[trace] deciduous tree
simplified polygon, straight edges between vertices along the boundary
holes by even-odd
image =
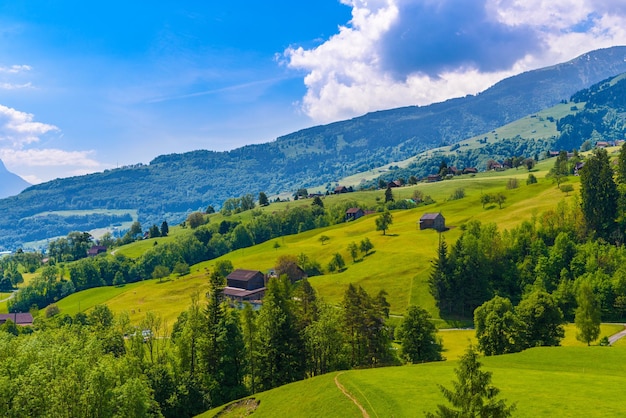
[[[586,281],[580,284],[576,298],[578,306],[575,312],[575,323],[578,330],[576,337],[579,341],[586,343],[590,346],[590,342],[594,341],[599,337],[600,333],[601,313],[599,304],[596,296],[593,291],[592,286]]]
[[[563,315],[555,300],[550,294],[543,290],[536,290],[525,296],[516,308],[516,312],[522,324],[522,330],[521,335],[524,348],[528,347],[543,346],[559,346],[561,340],[564,336],[563,319]]]
[[[522,327],[519,319],[515,313],[513,306],[509,299],[497,296],[477,308],[474,312],[474,321],[478,343],[478,349],[488,356],[497,355],[516,352],[522,350],[522,345],[520,341],[520,334]]]
[[[383,231],[383,235],[386,235],[386,231],[393,222],[393,218],[390,212],[386,209],[385,210],[385,211],[380,214],[378,218],[376,218],[375,222],[377,231]]]
[[[442,360],[442,344],[440,339],[436,335],[437,330],[431,319],[431,315],[423,308],[416,306],[410,306],[398,331],[398,336],[401,343],[401,354],[404,360],[411,363],[418,363]]]

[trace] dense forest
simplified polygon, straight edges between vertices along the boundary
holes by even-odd
[[[509,231],[501,231],[493,224],[484,225],[473,220],[463,226],[463,234],[450,248],[443,238],[439,245],[430,280],[431,291],[436,299],[442,316],[471,317],[475,309],[494,296],[504,297],[515,305],[528,294],[537,290],[545,291],[555,302],[566,320],[574,320],[577,292],[587,284],[592,289],[603,320],[614,321],[623,319],[626,312],[626,252],[624,245],[625,217],[624,180],[626,176],[626,145],[619,155],[617,178],[620,186],[614,181],[614,171],[606,151],[601,148],[585,161],[585,166],[580,170],[581,182],[581,199],[575,198],[570,205],[560,202],[555,210],[547,211]],[[560,170],[568,172],[572,169],[567,163],[567,158],[563,152],[561,158],[557,158],[550,175],[557,177]]]

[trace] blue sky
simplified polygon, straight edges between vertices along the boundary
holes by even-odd
[[[299,129],[361,115],[369,111],[409,105],[423,105],[484,90],[501,79],[531,69],[566,61],[593,49],[626,44],[626,5],[614,0],[387,0],[245,1],[127,2],[111,1],[92,6],[88,1],[0,1],[0,157],[8,168],[33,183],[147,161],[158,155],[199,149],[226,150],[252,143],[266,142]]]

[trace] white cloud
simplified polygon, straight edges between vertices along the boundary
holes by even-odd
[[[38,148],[37,146],[43,136],[52,132],[60,132],[59,128],[53,125],[40,122],[36,122],[33,114],[22,112],[6,106],[0,105],[0,158],[5,164],[9,170],[19,175],[31,183],[38,183],[60,177],[66,177],[70,175],[79,175],[99,171],[105,168],[102,164],[93,158],[95,151],[68,151],[56,148]]]
[[[19,89],[32,88],[32,83],[28,82],[29,83],[17,84],[4,82],[0,82],[0,89],[7,90],[15,90]]]
[[[626,7],[615,1],[574,0],[479,0],[464,2],[445,0],[388,0],[384,1],[340,0],[352,8],[352,20],[339,28],[339,32],[315,48],[290,47],[283,54],[289,68],[306,72],[304,80],[307,91],[300,104],[304,113],[320,124],[351,117],[375,110],[408,105],[423,105],[484,90],[503,78],[525,71],[565,61],[594,49],[626,44]]]
[[[87,174],[102,170],[109,167],[104,167],[101,163],[92,158],[94,151],[67,151],[59,149],[32,149],[20,150],[5,148],[0,148],[0,158],[9,170],[19,175],[31,184],[36,184],[56,178]]]
[[[13,65],[9,67],[0,66],[0,73],[5,73],[14,74],[21,73],[27,71],[29,71],[33,68],[28,65]]]
[[[38,142],[41,136],[52,131],[56,131],[60,130],[56,126],[39,122],[34,122],[34,115],[29,113],[22,112],[12,108],[0,105],[0,146],[6,146],[7,143],[16,148],[21,148],[27,144]]]

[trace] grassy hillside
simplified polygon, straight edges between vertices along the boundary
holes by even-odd
[[[623,416],[623,387],[626,383],[626,364],[622,361],[626,353],[626,348],[586,347],[555,347],[531,349],[517,354],[490,357],[481,359],[484,369],[493,372],[493,384],[501,390],[501,397],[517,404],[516,417],[546,417],[563,416],[610,417]],[[259,418],[280,416],[301,417],[358,417],[363,416],[356,405],[341,393],[335,383],[335,377],[365,409],[370,417],[408,417],[423,416],[425,411],[433,411],[438,403],[446,403],[436,384],[451,387],[451,381],[455,379],[453,371],[457,364],[453,361],[386,368],[348,371],[341,373],[332,373],[254,395],[260,402],[254,416]],[[208,418],[216,415],[222,408],[200,415]],[[234,414],[222,416],[242,416]]]
[[[396,200],[409,198],[416,187],[435,199],[436,204],[409,210],[393,210],[393,223],[385,236],[375,228],[376,214],[364,217],[356,221],[275,239],[256,246],[239,250],[221,257],[231,261],[236,268],[270,270],[280,255],[304,253],[324,266],[330,261],[333,254],[340,252],[346,261],[346,269],[342,272],[313,277],[309,280],[323,299],[334,304],[339,303],[349,282],[360,284],[371,294],[385,288],[388,294],[392,314],[401,315],[409,305],[417,304],[426,308],[437,319],[439,315],[427,285],[431,261],[435,254],[439,236],[434,230],[419,231],[417,222],[424,212],[442,212],[450,229],[442,234],[449,243],[453,243],[461,233],[460,226],[473,218],[485,223],[495,222],[500,229],[515,227],[523,220],[552,207],[562,199],[569,199],[549,180],[543,178],[553,161],[547,159],[533,172],[539,179],[539,183],[527,186],[525,180],[529,174],[523,169],[481,174],[475,177],[463,177],[441,182],[400,188],[393,191]],[[194,291],[202,294],[206,291],[207,275],[217,260],[212,260],[193,266],[190,274],[179,278],[173,275],[162,281],[150,280],[114,289],[109,288],[95,289],[78,293],[57,303],[62,312],[74,313],[79,309],[84,310],[98,303],[106,303],[115,312],[128,311],[133,322],[139,322],[148,310],[163,315],[164,320],[171,325],[181,311],[185,310]],[[325,197],[325,204],[329,205],[341,199],[357,200],[365,205],[374,206],[383,195],[383,191],[369,191]],[[354,263],[346,249],[351,242],[358,242],[367,236],[374,245],[373,253]],[[483,209],[479,201],[481,193],[503,192],[508,198],[501,210],[497,205],[490,205]],[[153,240],[146,240],[118,249],[120,253],[135,257],[154,244]],[[266,210],[278,211],[288,205],[310,204],[309,200],[271,204]],[[447,200],[457,188],[464,188],[467,197],[457,200]],[[508,179],[514,177],[519,178],[520,188],[507,190],[505,186]],[[174,228],[170,237],[155,240],[173,239],[189,230]],[[331,239],[323,245],[318,239],[324,234]],[[571,178],[576,188],[578,178]],[[220,221],[217,216],[211,222]]]

